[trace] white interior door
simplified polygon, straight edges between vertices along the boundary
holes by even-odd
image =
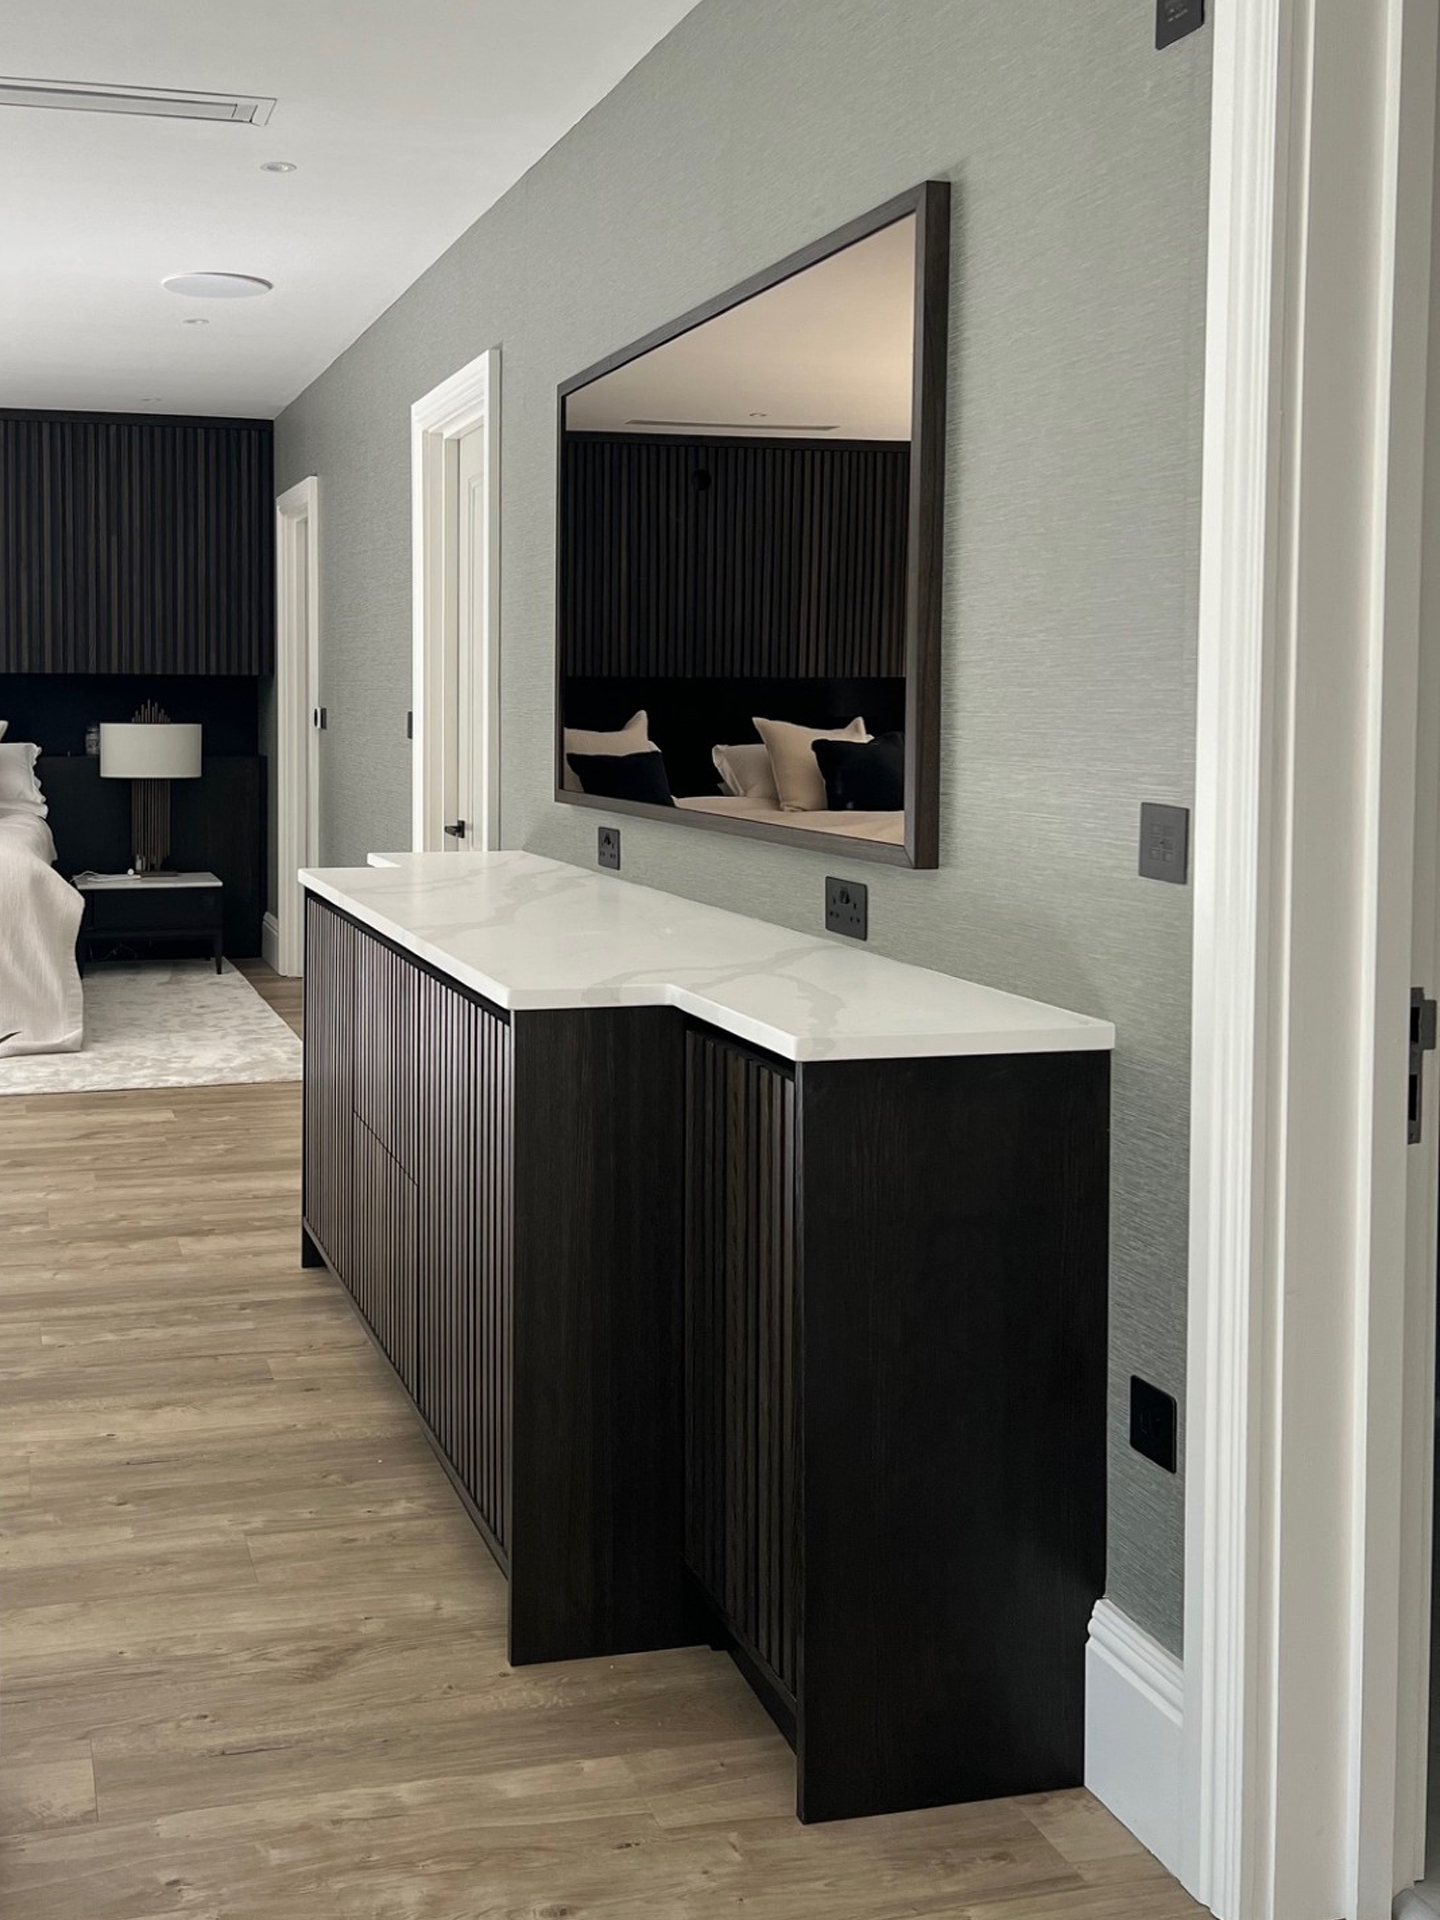
[[[280,973],[293,976],[302,973],[304,953],[303,896],[297,877],[299,870],[318,862],[319,778],[319,526],[318,483],[313,475],[277,499],[277,651],[276,674],[277,730],[277,814],[275,823],[278,881],[273,933],[267,927],[267,945],[273,936],[272,962]]]
[[[492,350],[412,409],[415,559],[414,845],[425,851],[482,850],[498,846],[498,353]]]
[[[485,777],[484,655],[485,647],[488,484],[484,428],[476,428],[445,444],[445,496],[447,580],[443,673],[443,730],[440,745],[444,849],[466,850],[481,841]]]

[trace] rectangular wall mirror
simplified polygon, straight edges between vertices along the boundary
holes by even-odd
[[[948,184],[929,181],[563,384],[559,395],[556,799],[922,868],[937,865],[940,629],[950,196]]]

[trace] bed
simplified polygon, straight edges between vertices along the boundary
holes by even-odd
[[[76,941],[83,911],[83,897],[55,870],[56,847],[46,820],[33,811],[0,807],[0,1058],[26,1054],[79,1051],[83,1038],[83,993],[76,960]]]
[[[865,812],[857,811],[784,811],[775,800],[752,796],[715,796],[677,797],[676,805],[679,809],[717,814],[743,820],[761,821],[795,830],[836,834],[862,840],[898,845],[904,844],[904,811]]]

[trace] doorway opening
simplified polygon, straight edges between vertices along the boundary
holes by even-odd
[[[488,851],[499,845],[499,349],[490,349],[412,406],[412,502],[414,571],[413,844],[416,851]]]

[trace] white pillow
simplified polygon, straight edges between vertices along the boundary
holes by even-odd
[[[582,792],[581,783],[568,762],[569,754],[588,755],[622,756],[644,751],[658,751],[649,739],[647,711],[640,710],[618,731],[605,731],[565,728],[563,734],[563,791]]]
[[[813,749],[816,739],[870,741],[863,718],[858,717],[843,729],[821,730],[755,717],[753,722],[767,749],[780,806],[785,811],[824,811],[828,804],[824,782]]]
[[[0,743],[0,812],[27,812],[44,819],[48,811],[42,790],[35,773],[35,765],[40,753],[39,747],[31,743]]]
[[[3,739],[8,726],[8,721],[0,720],[0,739]]]
[[[778,800],[768,749],[762,744],[741,744],[737,745],[717,745],[712,750],[712,759],[721,779],[721,791],[728,796]]]

